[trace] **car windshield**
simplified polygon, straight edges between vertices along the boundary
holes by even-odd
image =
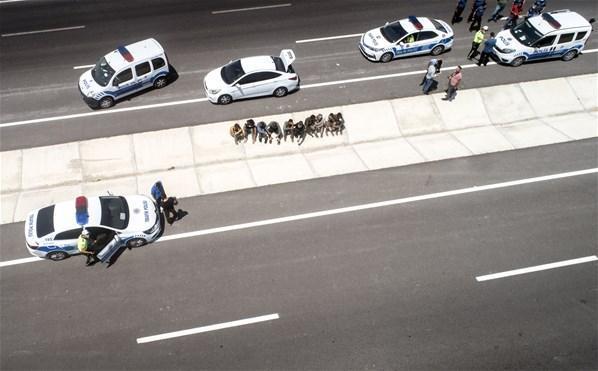
[[[99,224],[117,229],[124,229],[128,226],[129,218],[129,212],[128,205],[124,197],[110,196],[100,197],[101,210],[101,220]]]
[[[522,44],[526,46],[531,46],[543,36],[537,29],[533,27],[529,21],[527,21],[511,29],[511,34]]]
[[[97,63],[93,69],[92,68],[91,74],[97,84],[101,86],[107,86],[107,85],[114,74],[115,73],[114,69],[110,66],[103,56]]]
[[[221,72],[221,76],[224,82],[229,85],[245,74],[245,73],[241,65],[241,60],[236,60],[222,67]]]
[[[393,43],[399,40],[404,37],[407,33],[403,27],[402,27],[398,21],[391,23],[386,25],[379,29],[381,33],[386,40]]]

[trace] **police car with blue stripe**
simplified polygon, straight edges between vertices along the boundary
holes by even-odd
[[[59,203],[35,210],[28,214],[25,223],[25,234],[27,250],[34,256],[57,261],[79,253],[77,245],[77,240],[84,228],[89,232],[92,243],[90,249],[96,253],[100,261],[106,261],[119,249],[124,246],[131,247],[138,247],[154,241],[159,237],[162,231],[162,225],[160,209],[154,200],[144,195],[116,196],[87,197],[81,196],[73,200]]]
[[[424,17],[419,17],[412,16],[388,24],[382,27],[371,30],[363,34],[359,44],[359,48],[362,54],[368,59],[372,61],[388,62],[396,58],[400,57],[424,54],[438,55],[451,48],[454,40],[454,34],[452,28],[445,22],[441,20]]]
[[[493,53],[499,62],[519,67],[523,62],[551,58],[560,58],[565,61],[569,61],[576,57],[583,50],[592,30],[591,24],[595,19],[587,20],[577,13],[569,10],[558,10],[527,18],[524,22],[508,30],[504,30],[498,33]]]
[[[108,108],[114,105],[115,101],[147,88],[153,87],[159,89],[168,84],[169,65],[163,48],[155,39],[151,38],[128,45],[119,47],[101,58],[94,67],[81,75],[79,81],[79,89],[84,101],[92,108]]]

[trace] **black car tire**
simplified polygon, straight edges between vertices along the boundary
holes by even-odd
[[[288,91],[285,87],[277,87],[273,93],[273,95],[276,97],[283,97],[287,95]]]
[[[218,103],[224,105],[230,104],[233,101],[232,96],[231,96],[227,94],[223,94],[225,95],[221,95],[218,99]]]
[[[109,96],[101,98],[98,104],[99,108],[104,109],[112,107],[114,104],[114,99],[111,97],[107,97]]]
[[[511,66],[515,67],[519,67],[520,66],[525,62],[525,58],[523,57],[517,57],[511,62]]]
[[[60,261],[65,259],[69,257],[69,254],[63,251],[53,251],[55,252],[51,252],[46,255],[47,259],[54,261]]]
[[[443,45],[436,45],[431,51],[431,55],[436,56],[440,55],[444,50],[445,49]]]
[[[386,63],[390,62],[393,58],[393,54],[389,52],[387,52],[382,55],[379,62]]]
[[[576,57],[578,53],[578,51],[574,49],[573,49],[564,54],[561,58],[564,61],[570,61]]]
[[[166,86],[168,82],[166,77],[165,76],[161,76],[154,81],[153,85],[155,89],[160,89]]]
[[[144,246],[146,243],[147,245],[147,240],[146,240],[142,238],[134,238],[129,240],[128,240],[126,245],[130,248],[134,248]]]

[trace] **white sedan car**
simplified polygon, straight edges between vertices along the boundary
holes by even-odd
[[[228,104],[235,100],[252,97],[267,96],[283,97],[289,92],[299,88],[300,81],[292,66],[296,56],[291,49],[282,50],[279,57],[269,56],[263,56],[247,57],[232,61],[227,64],[208,73],[204,79],[204,86],[208,99],[213,103]]]
[[[430,18],[410,16],[410,17],[389,23],[382,27],[371,30],[363,34],[359,44],[359,48],[362,54],[368,59],[372,61],[389,62],[394,59],[400,57],[423,54],[431,54],[435,56],[452,47],[454,39],[454,33],[450,26],[444,21]]]

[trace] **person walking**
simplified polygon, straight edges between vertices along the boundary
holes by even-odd
[[[455,98],[457,90],[461,82],[462,78],[462,70],[461,66],[457,66],[456,70],[449,76],[448,81],[448,87],[446,96],[441,100],[444,100],[451,101]]]
[[[490,34],[490,38],[484,42],[484,46],[479,60],[477,64],[479,66],[484,65],[482,66],[486,66],[493,52],[493,49],[496,44],[495,34],[496,33],[492,32]]]
[[[523,10],[524,0],[514,0],[511,9],[509,17],[503,28],[504,30],[512,28],[517,25],[517,22],[520,15]]]
[[[434,78],[437,74],[437,70],[436,65],[437,61],[433,60],[434,62],[431,61],[428,65],[428,68],[426,73],[424,82],[423,87],[423,94],[428,95],[435,81]]]
[[[480,29],[483,15],[486,9],[486,2],[484,1],[481,5],[476,8],[474,12],[473,19],[472,23],[470,24],[469,31],[479,31]]]
[[[474,14],[477,8],[481,6],[486,3],[486,0],[474,0],[470,13],[467,19],[467,22],[472,22],[474,17]]]
[[[458,0],[457,3],[451,22],[451,24],[453,24],[458,23],[462,21],[462,17],[461,16],[465,8],[467,1],[468,0]]]
[[[535,0],[534,4],[532,5],[528,11],[527,16],[528,17],[537,16],[535,15],[540,15],[544,9],[546,5],[546,1],[544,0]]]
[[[485,32],[488,30],[488,26],[483,26],[482,28],[475,33],[474,38],[472,42],[472,46],[468,54],[467,58],[470,60],[476,57],[478,53],[478,49],[480,45],[484,40],[485,36]]]
[[[507,0],[497,0],[497,4],[492,14],[488,20],[489,23],[491,21],[496,22],[501,17],[501,13],[504,9],[506,7],[507,1]]]

